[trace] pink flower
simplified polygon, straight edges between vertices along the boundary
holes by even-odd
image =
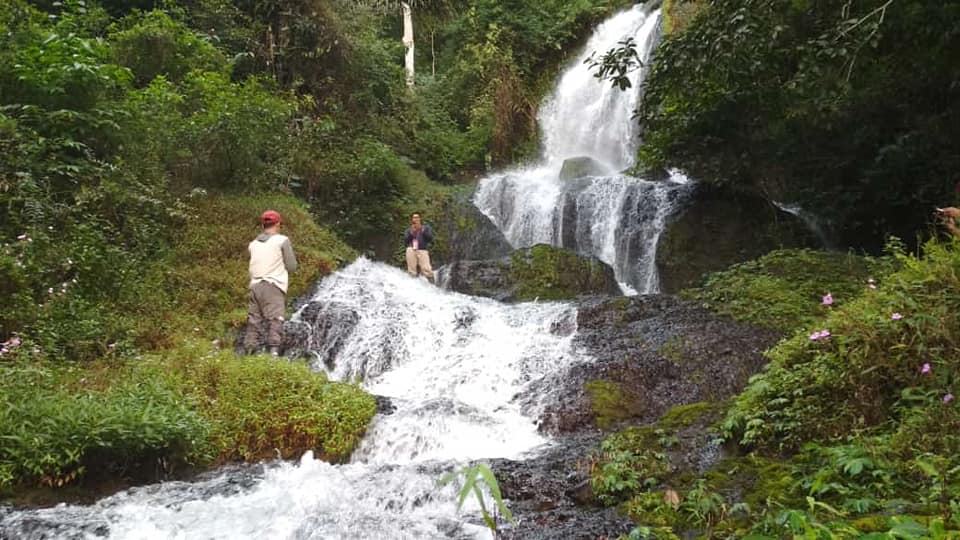
[[[812,341],[816,341],[822,339],[828,338],[832,335],[829,330],[824,330],[815,332],[810,335],[809,338]]]
[[[931,371],[931,367],[929,363],[924,363],[920,370],[920,373],[925,375],[930,373]]]
[[[903,315],[898,312],[896,312],[891,315],[891,319],[894,320],[899,320],[903,318]]]
[[[822,299],[822,305],[828,306],[832,304],[834,300],[833,299],[832,295],[828,292]]]
[[[943,398],[943,404],[947,404],[953,401],[955,396],[951,393],[947,393]]]

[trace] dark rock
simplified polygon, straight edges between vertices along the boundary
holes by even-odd
[[[440,215],[434,217],[433,225],[435,236],[439,244],[431,250],[431,262],[435,268],[453,261],[492,259],[507,255],[513,249],[503,234],[489,218],[481,212],[471,201],[471,192],[456,193],[442,210]]]
[[[373,395],[376,403],[376,410],[377,414],[388,415],[393,414],[396,410],[396,406],[389,397],[385,396],[377,395]]]
[[[591,363],[572,366],[568,371],[535,383],[520,399],[530,398],[529,406],[536,409],[535,401],[546,400],[539,427],[555,436],[556,445],[529,460],[493,460],[492,467],[519,523],[504,530],[504,538],[542,539],[565,538],[615,538],[630,531],[635,524],[610,508],[602,508],[594,499],[589,475],[603,432],[597,429],[598,404],[587,388],[600,381],[594,388],[616,389],[616,401],[608,406],[620,413],[609,427],[646,426],[651,435],[651,449],[657,442],[656,428],[668,430],[672,437],[669,447],[663,449],[674,478],[686,472],[704,473],[727,456],[710,429],[721,417],[725,409],[715,404],[737,394],[764,363],[761,352],[777,341],[778,334],[719,317],[694,304],[669,295],[579,298],[575,344],[593,357]]]
[[[662,292],[672,293],[697,284],[706,273],[722,270],[734,264],[756,258],[774,249],[797,247],[816,247],[819,243],[815,236],[798,217],[783,211],[760,197],[740,194],[734,195],[702,185],[698,185],[683,210],[668,223],[659,240],[656,257]]]
[[[319,361],[332,369],[332,361],[354,330],[359,320],[359,314],[351,307],[333,302],[310,302],[301,311],[298,319],[285,322],[284,328],[284,342],[283,349],[287,357],[302,357],[316,355]]]
[[[559,175],[559,180],[571,180],[588,176],[596,176],[606,174],[609,172],[602,164],[591,158],[586,156],[565,159],[563,163]]]
[[[548,300],[571,299],[581,295],[608,294],[619,294],[619,286],[610,267],[598,259],[577,254],[569,250],[545,245],[539,245],[514,251],[509,257],[494,260],[472,261],[458,261],[448,266],[438,282],[445,288],[472,295],[493,298],[501,301]]]
[[[597,404],[589,389],[591,381],[602,381],[617,391],[615,407],[620,414],[613,422],[652,423],[674,406],[690,403],[722,401],[738,393],[765,362],[761,353],[779,339],[777,333],[718,317],[695,304],[669,295],[649,295],[632,297],[583,299],[579,301],[578,328],[575,343],[586,350],[596,361],[574,366],[566,373],[539,382],[531,390],[531,395],[546,394],[554,396],[540,418],[540,429],[552,433],[574,432],[597,427]]]
[[[503,497],[507,500],[517,520],[515,525],[504,527],[503,538],[544,540],[561,538],[592,540],[599,538],[615,538],[630,531],[633,526],[632,522],[611,508],[603,508],[593,503],[589,493],[589,456],[599,442],[599,435],[593,433],[566,436],[556,445],[534,458],[520,461],[502,459],[492,460],[491,467],[497,476]]]

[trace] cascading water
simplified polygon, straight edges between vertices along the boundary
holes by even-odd
[[[657,293],[659,286],[655,262],[656,245],[666,220],[686,191],[687,179],[678,173],[672,173],[666,181],[652,181],[619,173],[633,165],[640,138],[637,123],[630,118],[639,100],[644,68],[629,73],[632,90],[622,91],[595,77],[584,61],[594,50],[600,55],[628,37],[634,38],[640,56],[645,63],[658,42],[661,11],[646,12],[640,5],[613,17],[598,27],[580,55],[562,75],[553,92],[540,109],[538,117],[543,136],[542,158],[537,165],[492,175],[481,180],[473,201],[503,232],[514,248],[546,243],[569,248],[595,256],[612,266],[624,292]],[[561,178],[564,161],[572,158],[589,158],[591,170],[577,178]]]
[[[489,538],[474,509],[458,519],[455,486],[437,487],[438,478],[466,460],[500,457],[517,457],[550,442],[538,433],[530,410],[522,410],[516,398],[528,384],[565,369],[573,362],[589,360],[572,348],[577,309],[564,303],[532,303],[509,305],[441,290],[387,265],[361,259],[323,281],[311,302],[294,319],[292,324],[322,326],[327,341],[338,344],[335,351],[317,346],[312,363],[333,378],[349,381],[361,376],[364,389],[389,398],[395,412],[377,415],[350,463],[334,466],[305,455],[298,464],[277,463],[256,467],[229,468],[198,482],[171,482],[128,490],[87,506],[62,506],[39,510],[0,510],[0,538],[199,538],[208,539],[269,538],[323,539],[390,538]],[[300,315],[309,310],[318,317],[308,324]]]

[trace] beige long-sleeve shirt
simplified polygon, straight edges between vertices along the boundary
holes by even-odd
[[[248,248],[250,255],[249,271],[250,275],[250,287],[261,281],[269,281],[286,293],[289,281],[288,273],[296,271],[297,261],[291,244],[287,236],[277,233],[262,233],[250,243]]]

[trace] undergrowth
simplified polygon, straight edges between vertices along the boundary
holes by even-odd
[[[896,260],[889,256],[878,258],[839,252],[818,251],[806,249],[775,250],[757,259],[733,266],[725,271],[710,274],[701,287],[682,291],[680,296],[700,302],[713,311],[746,322],[788,333],[801,326],[821,319],[831,311],[848,302],[879,282],[882,276],[895,268]],[[829,294],[835,300],[831,306],[823,305],[820,299]]]
[[[922,257],[891,248],[891,260],[881,263],[891,272],[859,273],[851,280],[858,288],[845,293],[834,273],[829,287],[836,302],[825,306],[815,283],[807,282],[810,321],[768,352],[771,362],[726,409],[704,440],[726,441],[726,456],[702,473],[691,467],[674,427],[664,420],[653,426],[628,428],[607,437],[593,466],[593,487],[600,503],[617,506],[638,524],[627,538],[672,538],[939,539],[960,538],[960,409],[955,398],[960,364],[960,246],[956,241],[925,244]],[[874,289],[862,279],[875,274]],[[790,274],[783,274],[784,283],[798,283]],[[792,268],[810,274],[804,264]],[[749,279],[741,275],[742,282],[750,290]],[[801,254],[809,261],[816,254]]]
[[[165,267],[159,278],[165,286],[146,290],[138,301],[140,308],[125,314],[138,335],[134,340],[104,345],[105,354],[93,362],[72,362],[38,353],[29,336],[14,336],[3,345],[0,359],[0,490],[9,495],[14,489],[35,486],[59,487],[120,477],[134,482],[152,481],[227,461],[294,457],[311,448],[326,460],[344,460],[357,444],[376,408],[373,399],[356,386],[332,382],[301,364],[258,357],[235,357],[229,351],[235,331],[245,319],[247,296],[247,243],[259,233],[257,218],[266,207],[278,210],[284,217],[284,233],[291,237],[302,269],[291,275],[290,298],[303,293],[317,280],[356,255],[331,232],[315,225],[303,204],[284,194],[212,195],[197,191],[187,204],[188,218],[176,239],[170,259],[157,262]]]

